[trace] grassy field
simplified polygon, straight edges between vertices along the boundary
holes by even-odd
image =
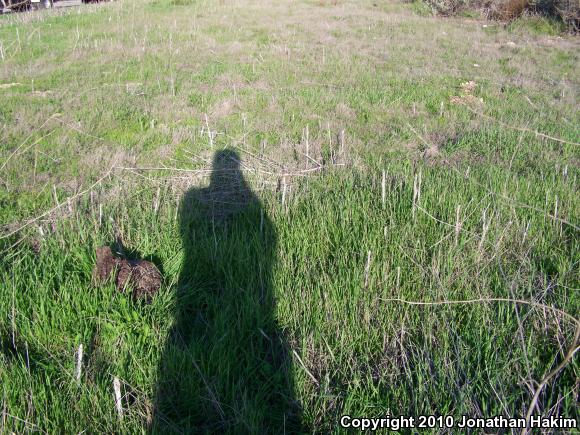
[[[418,3],[378,0],[155,0],[120,2],[0,17],[0,433],[334,433],[342,415],[375,417],[429,414],[478,417],[562,416],[579,420],[579,283],[580,65],[579,37],[559,36],[549,23],[522,19],[509,25],[466,18],[434,18]],[[161,292],[148,304],[136,301],[110,283],[99,286],[92,279],[96,248],[104,245],[156,263],[164,276]],[[120,384],[121,401],[115,400],[114,383]]]

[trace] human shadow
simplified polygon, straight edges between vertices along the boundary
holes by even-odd
[[[272,271],[276,258],[276,232],[260,201],[248,185],[240,169],[240,158],[235,151],[226,150],[215,153],[210,183],[207,188],[191,189],[185,194],[180,206],[180,226],[184,257],[178,284],[175,323],[169,335],[160,366],[155,397],[152,433],[301,433],[299,408],[294,400],[288,347],[274,317],[274,299],[272,289]]]

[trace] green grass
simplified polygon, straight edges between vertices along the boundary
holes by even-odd
[[[538,16],[528,16],[524,17],[521,17],[509,23],[508,28],[511,31],[520,31],[524,29],[539,35],[559,35],[565,33],[566,27],[564,23],[554,18]]]
[[[578,189],[580,124],[577,38],[551,39],[528,27],[486,29],[478,23],[416,15],[417,6],[390,2],[273,2],[269,4],[172,1],[140,3],[128,1],[41,14],[0,17],[0,84],[20,83],[0,90],[0,251],[0,432],[314,433],[343,432],[337,424],[341,416],[426,415],[525,416],[538,382],[564,359],[573,341],[575,324],[553,308],[579,317]],[[134,300],[110,283],[97,287],[92,280],[96,246],[113,245],[118,238],[133,256],[153,260],[164,274],[162,289],[149,305]],[[537,403],[540,414],[579,418],[576,400],[580,367],[576,356],[543,387]],[[242,172],[224,178],[215,159],[223,150],[242,161]],[[408,305],[400,301],[480,300],[474,304]],[[115,411],[113,378],[121,379],[123,419]],[[493,297],[536,302],[544,307],[487,300]],[[81,379],[76,381],[77,349],[84,347]],[[216,202],[202,200],[214,187],[221,196]],[[244,207],[231,205],[244,193]]]

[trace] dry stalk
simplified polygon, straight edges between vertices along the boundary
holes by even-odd
[[[305,130],[305,140],[306,152],[306,156],[309,160],[310,159],[309,150],[309,127],[307,123]]]
[[[413,186],[413,190],[412,211],[412,216],[413,220],[415,220],[416,214],[416,209],[419,205],[421,192],[421,182],[422,174],[421,169],[418,174],[415,174]]]
[[[371,264],[371,260],[372,252],[369,250],[367,254],[367,260],[365,268],[365,276],[364,287],[365,289],[368,288],[369,282],[370,268]]]
[[[119,419],[123,420],[123,409],[122,404],[121,387],[119,378],[115,376],[113,380],[113,386],[115,402],[115,406],[119,416]]]
[[[78,383],[80,381],[82,375],[82,371],[83,351],[83,344],[81,343],[78,348],[77,353],[77,360],[75,377]]]
[[[384,169],[382,172],[381,195],[382,203],[383,208],[385,208],[386,202],[386,172]]]
[[[316,386],[320,386],[319,382],[316,378],[305,365],[302,360],[298,354],[294,349],[293,352],[293,353],[296,358],[302,367],[305,371],[309,378],[313,381]]]
[[[455,246],[459,245],[458,244],[459,237],[461,230],[463,222],[461,221],[460,220],[460,215],[461,205],[457,205],[456,210],[455,234]]]

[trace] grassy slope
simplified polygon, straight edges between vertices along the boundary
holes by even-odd
[[[507,128],[505,124],[532,129],[573,142],[580,137],[578,102],[578,40],[549,37],[479,22],[419,17],[397,2],[220,2],[127,2],[61,12],[3,17],[0,21],[0,83],[20,83],[1,90],[0,219],[6,234],[20,223],[87,187],[114,165],[112,176],[55,213],[2,240],[0,311],[1,430],[140,431],[152,421],[159,430],[188,425],[210,431],[279,431],[285,423],[272,403],[300,404],[303,429],[331,430],[341,415],[427,414],[524,415],[532,398],[531,386],[562,359],[574,334],[572,322],[545,310],[503,303],[429,307],[405,306],[387,299],[429,300],[513,297],[552,305],[578,315],[578,239],[575,227],[548,217],[549,213],[578,226],[578,147]],[[259,225],[257,215],[247,215],[239,240],[206,234],[197,251],[183,244],[178,206],[185,189],[208,183],[201,173],[168,171],[137,172],[119,168],[162,165],[191,170],[209,168],[214,150],[236,145],[249,169],[245,175],[259,194],[277,236],[273,259],[244,239]],[[166,280],[163,291],[149,306],[138,305],[109,285],[99,289],[90,285],[95,247],[112,241],[116,232],[132,250],[158,258]],[[538,402],[543,415],[577,416],[578,364],[575,360],[546,387]],[[191,307],[202,332],[184,348],[173,347],[167,339],[185,307]],[[276,307],[244,297],[239,307],[227,304],[235,289],[265,286],[261,267],[272,268],[267,287]],[[281,206],[281,167],[292,174],[315,167],[313,160],[342,164],[309,177],[286,176],[285,205]],[[215,277],[199,272],[183,280],[189,251],[216,265]],[[112,395],[112,376],[123,380],[125,418],[119,424]],[[81,342],[85,348],[84,372],[79,386],[74,380],[75,351]],[[449,100],[461,95],[472,110],[486,112],[492,122]],[[174,385],[175,394],[157,404],[160,385]],[[223,298],[211,297],[211,282],[231,291]],[[413,191],[420,175],[422,196],[413,214]],[[460,83],[475,80],[474,97],[466,97]],[[284,357],[282,366],[258,355],[263,351]],[[210,144],[206,127],[217,133]],[[289,417],[286,428],[297,428]]]

